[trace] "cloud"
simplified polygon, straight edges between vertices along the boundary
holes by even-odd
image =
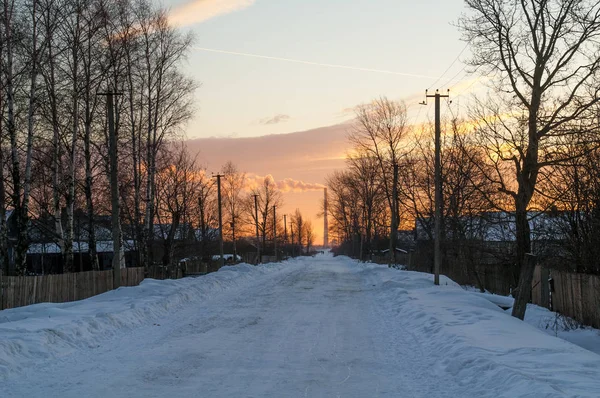
[[[261,119],[258,123],[265,125],[272,125],[282,123],[287,121],[291,119],[292,118],[288,115],[284,114],[277,114],[276,116]]]
[[[256,0],[192,0],[175,8],[170,13],[169,18],[172,23],[181,26],[186,26],[206,21],[217,16],[234,12],[244,9],[254,4]]]
[[[262,185],[265,179],[268,179],[276,185],[277,189],[284,193],[291,192],[302,192],[324,190],[325,185],[317,183],[309,183],[291,178],[287,178],[277,181],[270,174],[263,176],[251,173],[246,175],[246,189],[249,190],[255,189]]]

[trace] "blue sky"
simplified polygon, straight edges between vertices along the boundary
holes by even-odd
[[[352,117],[351,108],[381,95],[406,100],[412,121],[424,120],[431,108],[417,106],[426,89],[449,68],[443,78],[431,88],[452,88],[454,93],[463,92],[472,82],[460,60],[451,65],[466,47],[454,25],[463,10],[463,0],[211,0],[181,1],[175,0],[164,4],[180,15],[174,21],[193,31],[196,37],[195,47],[363,68],[426,76],[430,78],[329,67],[199,50],[195,48],[190,54],[188,72],[202,84],[196,94],[198,111],[187,129],[187,137],[248,137],[305,130],[340,123]],[[460,59],[468,57],[468,50],[462,53]],[[444,85],[453,76],[455,81]]]

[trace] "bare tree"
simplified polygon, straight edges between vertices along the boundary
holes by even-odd
[[[304,223],[303,228],[303,235],[305,240],[306,248],[306,253],[309,254],[312,246],[314,242],[314,230],[312,224],[310,220],[306,220]]]
[[[172,266],[176,240],[184,240],[191,232],[184,221],[190,219],[191,211],[197,202],[198,188],[200,184],[199,175],[200,170],[197,164],[196,158],[190,157],[184,144],[180,143],[169,150],[164,149],[162,163],[157,171],[158,219],[161,227],[168,226],[162,233],[164,240],[164,251],[162,262],[165,267]]]
[[[29,208],[31,184],[32,152],[38,98],[37,94],[40,50],[39,43],[39,20],[40,16],[37,0],[29,2],[16,2],[12,0],[4,0],[2,4],[3,54],[4,91],[6,108],[6,128],[10,144],[10,164],[11,190],[10,195],[17,234],[14,252],[15,269],[18,274],[26,274],[26,253],[28,249],[28,234]],[[21,168],[24,159],[24,169]]]
[[[377,201],[385,201],[383,185],[380,176],[380,168],[377,158],[368,153],[360,153],[348,156],[349,169],[350,173],[347,180],[350,185],[349,187],[354,193],[355,203],[358,204],[359,210],[358,217],[351,217],[360,221],[360,226],[359,231],[361,244],[360,247],[360,256],[361,260],[366,260],[367,255],[370,251],[375,225],[375,214]]]
[[[144,96],[141,100],[144,105],[142,116],[145,122],[140,121],[146,130],[145,145],[146,154],[145,165],[146,172],[145,219],[145,228],[144,241],[152,235],[154,221],[156,157],[165,139],[174,134],[190,119],[192,110],[192,94],[196,87],[195,83],[183,75],[176,67],[184,60],[193,38],[189,35],[182,35],[177,32],[169,25],[165,10],[153,10],[149,2],[140,2],[135,10],[141,49],[141,86]],[[149,241],[145,245],[147,252],[144,258],[151,262]]]
[[[298,208],[297,208],[292,216],[292,222],[295,228],[296,236],[296,241],[300,251],[299,254],[302,254],[302,247],[305,240],[305,236],[306,230],[305,225],[306,221]]]
[[[1,272],[5,275],[9,275],[8,239],[8,235],[6,219],[6,192],[4,168],[5,155],[4,151],[5,133],[4,124],[7,100],[5,100],[7,92],[7,87],[6,83],[7,79],[7,75],[11,73],[7,68],[5,57],[7,45],[7,35],[6,24],[10,25],[6,12],[8,8],[7,0],[3,0],[0,12],[1,23],[0,32],[0,72],[0,110],[0,266]]]
[[[209,177],[204,168],[197,173],[198,185],[196,194],[198,202],[197,211],[197,225],[200,231],[198,238],[200,242],[200,250],[201,256],[205,256],[210,250],[210,244],[215,243],[217,239],[218,221],[218,213],[215,180]]]
[[[254,227],[258,221],[258,227],[262,245],[261,252],[266,253],[266,241],[273,238],[273,228],[272,209],[275,205],[279,210],[283,205],[283,195],[278,189],[271,175],[265,177],[262,183],[259,187],[252,189],[250,194],[245,201],[245,208],[247,216],[253,224],[249,227]],[[258,220],[256,220],[254,199],[254,195],[257,195],[258,215]]]
[[[547,213],[547,220],[544,224],[550,231],[544,231],[563,238],[554,244],[558,250],[547,249],[546,256],[552,256],[554,262],[552,266],[570,272],[600,274],[600,267],[598,263],[600,256],[600,149],[574,143],[576,145],[569,145],[569,151],[574,154],[572,159],[562,164],[553,166],[550,174],[551,178],[544,179],[540,183],[540,189],[544,194],[540,201],[544,201],[543,206],[548,209]]]
[[[11,221],[15,223],[16,239],[14,260],[16,273],[26,273],[26,254],[29,243],[28,228],[30,217],[41,217],[53,226],[44,231],[61,247],[65,272],[74,270],[75,211],[80,199],[86,199],[88,247],[93,269],[98,269],[94,217],[119,205],[135,227],[134,241],[146,249],[149,233],[156,213],[154,180],[156,156],[166,139],[177,136],[192,113],[193,91],[197,85],[180,71],[191,42],[191,36],[179,32],[169,25],[166,12],[146,0],[120,0],[109,2],[101,0],[1,0],[0,56],[1,70],[0,84],[1,140],[8,151],[1,154],[0,163],[7,164],[0,172],[0,258],[8,262],[8,245],[5,210],[12,206]],[[106,109],[96,93],[116,90],[124,95],[115,98],[114,112],[119,164],[118,184],[109,184],[108,143]],[[110,187],[120,189],[122,194],[108,207]],[[9,267],[0,261],[0,265],[6,273]],[[147,250],[138,250],[143,256]]]
[[[516,212],[517,264],[521,271],[513,316],[523,319],[529,298],[534,265],[531,261],[526,261],[526,254],[531,252],[531,239],[527,211],[535,191],[541,169],[567,160],[571,157],[561,151],[561,137],[576,135],[583,141],[596,138],[589,135],[597,130],[597,105],[600,100],[598,78],[600,70],[600,50],[597,39],[600,32],[600,3],[589,0],[505,1],[501,0],[465,0],[469,13],[458,22],[466,40],[470,41],[473,54],[471,65],[484,74],[492,77],[496,95],[473,109],[473,119],[480,121],[479,128],[482,146],[487,147],[491,162],[498,166],[496,175],[490,177],[499,190],[511,198]]]
[[[242,192],[245,186],[246,175],[238,170],[237,166],[229,160],[223,167],[221,171],[223,175],[222,183],[223,199],[226,221],[224,224],[226,226],[225,231],[229,231],[233,245],[233,258],[236,259],[237,252],[236,243],[236,229],[244,224],[244,217]]]
[[[395,242],[400,219],[399,215],[398,188],[398,164],[405,153],[404,140],[408,132],[405,104],[392,101],[383,96],[369,104],[359,106],[356,111],[356,124],[349,137],[356,148],[363,152],[368,153],[378,161],[384,190],[391,214],[390,227],[390,263],[395,263]]]
[[[105,68],[100,55],[101,41],[101,9],[95,2],[87,5],[86,10],[82,16],[85,28],[80,45],[82,72],[82,86],[83,116],[83,135],[82,139],[85,168],[84,192],[85,196],[87,215],[88,252],[93,270],[99,270],[99,264],[96,243],[96,234],[95,211],[93,195],[94,178],[97,174],[98,156],[93,156],[92,151],[94,138],[93,129],[98,127],[94,119],[102,117],[98,104],[98,98],[95,94],[99,84],[105,77]]]
[[[350,179],[348,171],[335,171],[325,179],[328,187],[329,203],[329,207],[328,212],[333,222],[330,223],[330,228],[331,236],[340,243],[342,243],[350,240],[352,235],[351,226],[351,221],[353,217],[352,213],[354,200],[353,194],[347,182]]]

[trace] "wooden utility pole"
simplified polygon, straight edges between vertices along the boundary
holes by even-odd
[[[120,220],[119,192],[118,171],[118,153],[117,138],[115,128],[114,103],[114,96],[123,94],[114,92],[98,93],[107,97],[109,148],[110,179],[111,191],[111,222],[112,228],[113,250],[112,268],[113,270],[113,289],[119,288],[121,279],[121,268],[124,267],[123,260],[123,256],[121,244],[122,240]]]
[[[275,261],[279,260],[278,259],[277,252],[277,244],[276,225],[276,207],[274,204],[273,209],[273,233],[274,249]]]
[[[260,240],[259,236],[258,217],[258,196],[260,195],[254,194],[255,214],[255,222],[256,232],[257,252],[257,263],[261,263],[260,250]]]
[[[219,239],[220,261],[220,267],[224,267],[224,260],[223,237],[222,211],[221,187],[221,178],[223,175],[218,174],[214,176],[217,180],[218,202],[218,208],[219,230]]]
[[[324,249],[328,248],[329,244],[328,233],[328,201],[327,188],[324,188],[324,239],[323,237],[324,245]]]
[[[430,95],[426,93],[426,98],[435,98],[435,174],[434,178],[435,188],[435,214],[434,237],[434,281],[435,285],[439,285],[439,278],[442,259],[441,256],[441,232],[442,204],[443,200],[442,195],[441,162],[441,127],[440,104],[440,98],[449,98],[449,95],[440,95],[438,89],[434,95]]]
[[[284,246],[287,242],[287,214],[285,214],[283,215],[284,219]]]

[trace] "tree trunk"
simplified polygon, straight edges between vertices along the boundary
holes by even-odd
[[[9,276],[8,236],[6,218],[5,184],[4,171],[4,167],[0,166],[0,272],[4,275]],[[0,134],[0,165],[4,165],[4,152],[2,146],[2,138]],[[0,96],[0,110],[4,110],[2,100],[3,96]],[[3,115],[0,115],[0,131],[2,131],[2,127]],[[0,59],[2,55],[0,51]]]
[[[521,267],[521,272],[519,280],[519,284],[512,311],[512,316],[523,320],[525,315],[527,303],[530,301],[531,295],[531,284],[536,263],[536,257],[530,253],[526,253],[525,256],[523,265]]]
[[[27,273],[27,252],[29,244],[28,239],[29,203],[29,199],[31,184],[31,170],[33,139],[34,122],[36,103],[37,73],[37,15],[37,1],[34,0],[32,6],[32,43],[31,62],[30,83],[28,113],[28,124],[25,163],[25,174],[23,184],[23,195],[22,199],[19,198],[21,189],[20,182],[20,178],[14,181],[15,189],[15,203],[21,202],[15,209],[17,217],[17,227],[18,233],[15,254],[15,263],[17,272],[20,276]],[[19,167],[19,161],[14,158],[19,156],[16,151],[13,147],[13,167]],[[13,176],[21,172],[18,170],[13,170]],[[14,141],[16,144],[16,136]]]
[[[8,276],[9,272],[8,239],[8,235],[6,219],[6,200],[4,167],[0,166],[0,272],[4,275]],[[0,132],[3,132],[4,110],[4,96],[5,88],[3,84],[0,88],[0,110]],[[0,69],[4,68],[4,43],[0,41]],[[2,135],[0,133],[0,165],[5,165],[4,164],[4,156]],[[0,33],[0,40],[2,40],[3,33]],[[4,82],[0,77],[0,84]]]
[[[391,218],[390,237],[389,248],[390,252],[389,257],[389,265],[395,264],[396,262],[395,250],[396,246],[396,238],[398,226],[398,216],[397,212],[398,208],[398,199],[397,201],[398,194],[397,190],[398,182],[398,166],[396,162],[394,162],[393,169],[393,184],[392,189],[391,212]]]
[[[122,234],[120,220],[119,186],[118,173],[118,156],[117,135],[115,119],[114,103],[113,93],[107,94],[108,106],[109,142],[109,151],[111,194],[111,208],[112,212],[111,216],[113,247],[113,258],[112,262],[113,270],[113,290],[120,286],[120,269],[125,268],[123,248],[122,247]]]
[[[92,175],[92,169],[90,145],[91,137],[91,117],[88,103],[86,106],[86,118],[84,140],[85,174],[86,172],[85,185],[85,193],[88,221],[88,251],[93,271],[99,270],[99,266],[96,243],[94,212],[94,207],[92,193],[93,182]]]
[[[64,234],[62,224],[62,219],[60,197],[62,190],[59,177],[61,169],[61,162],[60,137],[58,117],[58,110],[56,90],[55,73],[55,62],[53,54],[52,40],[48,40],[48,49],[49,69],[50,73],[48,91],[48,99],[50,103],[50,108],[52,123],[53,138],[52,141],[53,154],[52,158],[53,188],[53,209],[55,233],[61,253],[65,254],[65,247]]]
[[[173,214],[171,227],[169,233],[166,238],[164,247],[163,264],[164,267],[171,267],[172,263],[175,245],[174,241],[176,233],[180,223],[180,212],[175,212],[177,213]]]
[[[73,67],[72,74],[72,86],[73,92],[72,97],[72,116],[73,118],[70,144],[68,177],[67,182],[66,211],[65,252],[64,250],[65,268],[66,272],[74,272],[74,255],[73,251],[74,229],[74,216],[75,182],[75,151],[78,133],[79,121],[78,74],[78,51],[79,13],[77,9],[78,14],[74,42],[72,46]]]

